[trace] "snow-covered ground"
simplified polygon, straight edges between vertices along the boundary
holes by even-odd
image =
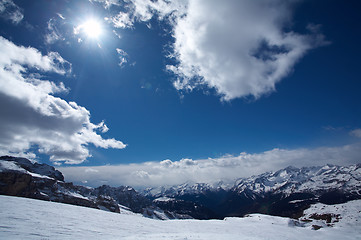
[[[275,217],[257,214],[253,214],[245,218],[227,218],[223,220],[171,220],[163,221],[150,219],[136,214],[127,214],[125,210],[120,214],[82,207],[58,203],[16,197],[0,196],[0,239],[120,239],[177,239],[181,240],[192,239],[269,239],[361,239],[361,201],[354,201],[338,206],[337,214],[343,214],[348,217],[342,218],[331,227],[325,227],[315,231],[310,224],[305,227],[295,227],[294,221],[287,218]],[[311,208],[310,213],[319,209],[326,211],[326,207],[318,205]]]

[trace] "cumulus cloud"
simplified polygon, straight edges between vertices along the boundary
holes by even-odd
[[[18,6],[11,0],[0,0],[0,16],[5,19],[8,20],[12,21],[14,24],[18,24],[22,21],[24,17],[23,13],[23,9],[22,9]]]
[[[328,43],[320,32],[320,26],[313,24],[304,27],[308,30],[308,34],[300,34],[291,30],[292,12],[296,1],[289,1],[277,0],[273,1],[263,0],[256,1],[250,0],[239,1],[235,0],[218,1],[212,0],[166,1],[133,0],[125,3],[124,10],[117,15],[108,19],[115,27],[124,28],[132,28],[135,21],[146,22],[155,17],[161,20],[166,20],[171,27],[174,39],[171,56],[175,58],[176,64],[167,66],[168,70],[176,75],[174,87],[181,91],[189,91],[199,87],[205,87],[213,89],[225,100],[250,96],[257,98],[265,94],[275,91],[276,84],[291,73],[296,63],[310,50]]]
[[[103,139],[99,132],[106,132],[108,129],[104,122],[97,124],[90,123],[90,111],[74,102],[68,102],[61,98],[53,95],[60,93],[66,93],[68,90],[62,82],[57,83],[43,78],[42,74],[53,72],[63,75],[71,74],[71,64],[64,59],[55,51],[44,55],[35,48],[19,46],[0,36],[0,91],[0,154],[34,156],[33,149],[37,149],[39,153],[48,155],[55,164],[63,162],[70,164],[81,163],[91,155],[87,147],[89,143],[102,148],[124,148],[125,144],[114,139]]]
[[[113,186],[128,185],[139,188],[152,187],[164,185],[175,185],[187,182],[202,183],[214,183],[221,180],[231,183],[238,178],[245,177],[269,171],[274,171],[292,165],[298,167],[322,165],[328,164],[345,165],[349,165],[357,163],[361,163],[360,155],[361,149],[361,143],[358,142],[353,144],[336,147],[324,147],[313,149],[280,149],[276,148],[271,150],[256,154],[242,153],[236,156],[232,155],[228,155],[218,158],[212,158],[195,160],[189,159],[182,159],[178,161],[173,161],[168,159],[158,162],[146,162],[138,164],[130,164],[99,166],[85,167],[65,167],[57,169],[63,172],[67,181],[73,181],[79,183],[86,181],[91,186],[95,187],[104,184],[108,184]]]
[[[178,79],[173,83],[178,90],[191,90],[196,87],[205,86],[214,89],[226,100],[252,95],[256,98],[275,90],[275,85],[290,73],[297,62],[311,49],[326,43],[324,36],[316,32],[316,27],[308,27],[311,31],[305,36],[289,30],[285,32],[291,19],[292,1],[245,1],[229,0],[225,1],[205,0],[190,1],[186,15],[178,20],[174,29],[174,55],[179,64],[168,66],[169,70],[178,75]]]

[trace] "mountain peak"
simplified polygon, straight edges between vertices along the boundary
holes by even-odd
[[[46,164],[40,164],[35,161],[31,161],[28,159],[19,157],[5,156],[1,156],[0,158],[0,162],[2,162],[1,166],[1,171],[17,171],[24,172],[31,175],[35,177],[49,177],[55,179],[55,180],[64,181],[64,177],[62,173],[51,166]],[[13,163],[10,165],[5,163]],[[12,168],[8,167],[12,166]]]

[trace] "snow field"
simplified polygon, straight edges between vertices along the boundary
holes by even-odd
[[[170,239],[184,240],[195,239],[215,239],[220,240],[241,239],[246,240],[271,239],[361,239],[361,227],[358,221],[347,222],[348,218],[343,219],[333,227],[323,228],[317,231],[312,230],[311,226],[305,227],[295,227],[291,219],[258,214],[254,214],[244,218],[227,218],[223,220],[170,220],[164,221],[149,219],[137,214],[129,214],[125,212],[120,214],[82,207],[64,204],[17,197],[0,196],[0,239],[109,239],[145,239],[149,240]],[[359,219],[361,214],[357,211],[351,212],[347,211],[347,207],[357,208],[361,205],[361,201],[354,201],[340,209],[350,216],[356,214],[353,218]]]

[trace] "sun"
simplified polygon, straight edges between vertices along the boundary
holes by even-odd
[[[94,19],[90,19],[86,21],[80,26],[80,27],[87,37],[95,39],[96,38],[100,37],[102,33],[102,26],[100,22],[100,21]]]

